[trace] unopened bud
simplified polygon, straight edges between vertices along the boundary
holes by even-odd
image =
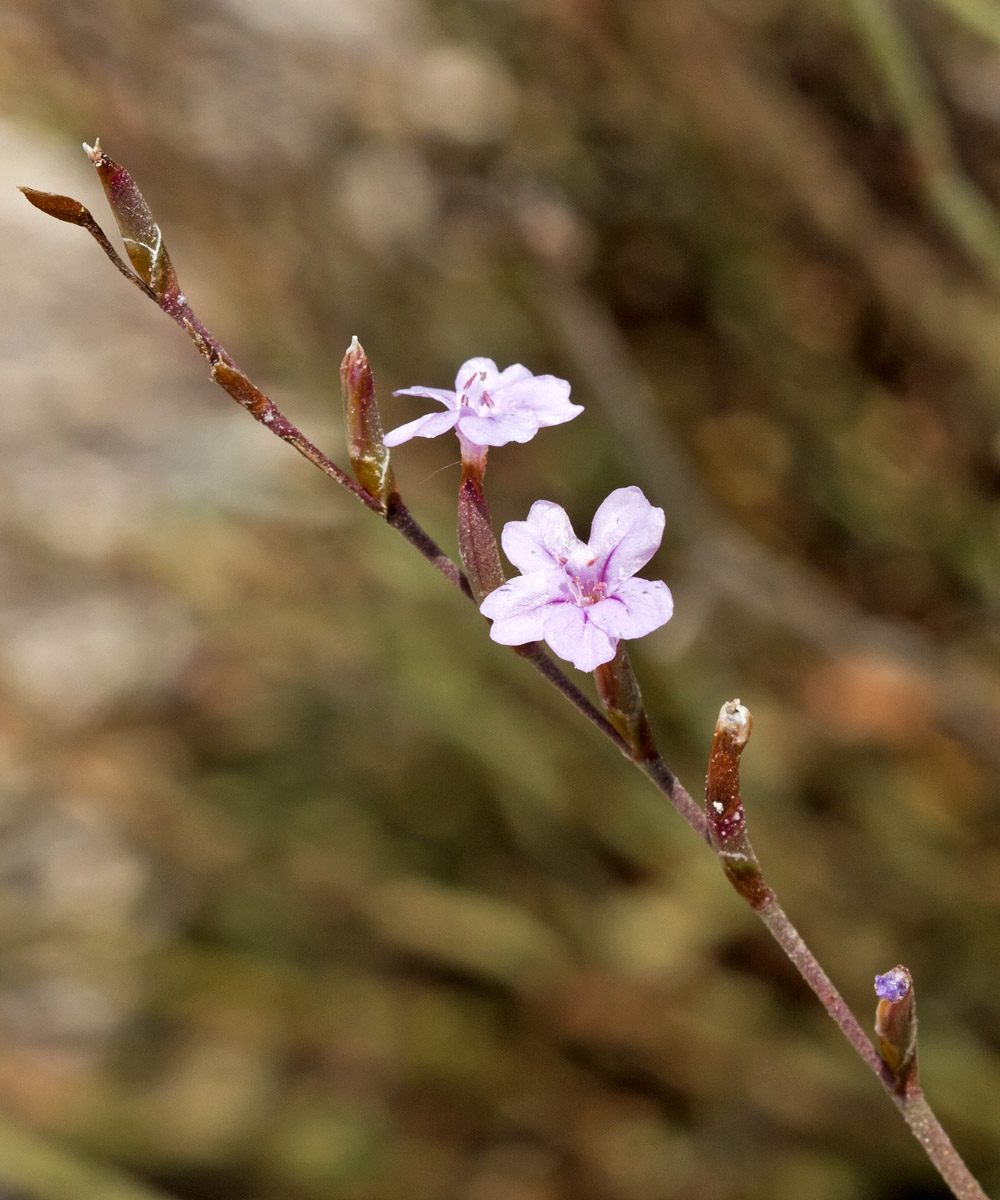
[[[875,976],[875,990],[879,1000],[876,1011],[875,1030],[881,1054],[896,1081],[896,1090],[901,1093],[913,1089],[917,1083],[917,1027],[914,990],[912,976],[906,967],[898,965],[885,974]]]
[[[399,497],[391,467],[389,452],[383,442],[383,431],[376,399],[373,377],[367,356],[355,336],[343,359],[340,369],[349,455],[356,479],[367,492],[387,508],[392,497]]]
[[[127,170],[103,152],[98,138],[92,148],[84,142],[84,149],[97,171],[122,237],[129,258],[138,275],[152,290],[158,302],[169,311],[170,303],[179,292],[176,276],[163,243],[162,233],[138,187]]]
[[[752,727],[752,714],[737,699],[723,704],[716,726],[710,755],[706,784],[706,815],[712,844],[730,881],[739,893],[756,909],[763,908],[773,900],[773,894],[764,881],[760,866],[749,839],[740,789],[740,756],[749,738]]]

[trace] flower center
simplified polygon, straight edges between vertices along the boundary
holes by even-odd
[[[580,564],[571,566],[568,557],[560,556],[558,560],[566,576],[570,594],[574,603],[579,607],[588,607],[607,597],[608,585],[594,569],[597,560],[596,556]]]
[[[463,387],[460,402],[461,406],[475,409],[480,416],[494,407],[494,400],[482,386],[486,379],[486,371],[473,373]]]

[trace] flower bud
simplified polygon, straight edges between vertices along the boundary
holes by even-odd
[[[373,375],[366,354],[355,336],[343,359],[340,369],[349,455],[355,476],[363,488],[386,508],[393,497],[399,497],[391,467],[389,452],[383,441],[383,432],[375,394]]]
[[[122,236],[128,256],[138,275],[152,290],[158,302],[166,308],[175,296],[184,304],[173,268],[163,242],[162,233],[141,193],[128,171],[103,152],[98,138],[93,148],[84,143],[84,148],[96,169]]]
[[[749,738],[752,727],[752,714],[736,699],[723,705],[716,726],[710,755],[706,784],[706,813],[710,837],[727,877],[739,893],[756,909],[765,908],[773,899],[773,894],[764,881],[760,866],[749,839],[740,790],[740,756]]]
[[[905,966],[897,965],[885,974],[875,976],[875,990],[879,1000],[876,1011],[875,1030],[881,1054],[896,1081],[896,1091],[900,1093],[912,1090],[917,1085],[917,1028],[914,991],[912,976]]]

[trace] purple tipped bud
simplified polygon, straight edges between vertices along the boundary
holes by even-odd
[[[914,991],[912,976],[905,966],[898,965],[885,973],[875,977],[875,990],[879,999],[876,1010],[875,1029],[881,1054],[895,1081],[895,1089],[900,1095],[917,1087],[917,1026]]]
[[[875,992],[880,999],[891,1001],[898,1001],[903,999],[909,990],[910,986],[910,980],[907,973],[901,967],[896,967],[883,975],[875,975]]]

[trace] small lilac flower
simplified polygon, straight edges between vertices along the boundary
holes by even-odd
[[[417,386],[397,391],[393,395],[413,395],[437,400],[446,406],[446,411],[432,413],[396,428],[384,437],[384,445],[392,447],[418,436],[431,438],[454,428],[464,442],[476,447],[500,446],[512,442],[524,443],[530,440],[540,428],[567,422],[583,411],[583,407],[569,402],[570,383],[550,375],[535,376],[524,366],[516,363],[500,372],[493,360],[477,356],[464,363],[457,373],[455,391]]]
[[[875,992],[881,1000],[898,1001],[905,997],[910,986],[910,982],[905,971],[897,967],[883,975],[875,975]]]
[[[479,610],[492,621],[491,639],[509,646],[543,639],[558,656],[589,672],[614,658],[619,640],[644,636],[665,623],[673,613],[672,594],[663,582],[632,578],[658,549],[665,524],[663,510],[652,506],[637,486],[615,490],[597,509],[587,544],[576,537],[566,512],[557,504],[538,500],[532,506],[526,521],[506,523],[501,540],[507,557],[523,573],[487,595]]]

